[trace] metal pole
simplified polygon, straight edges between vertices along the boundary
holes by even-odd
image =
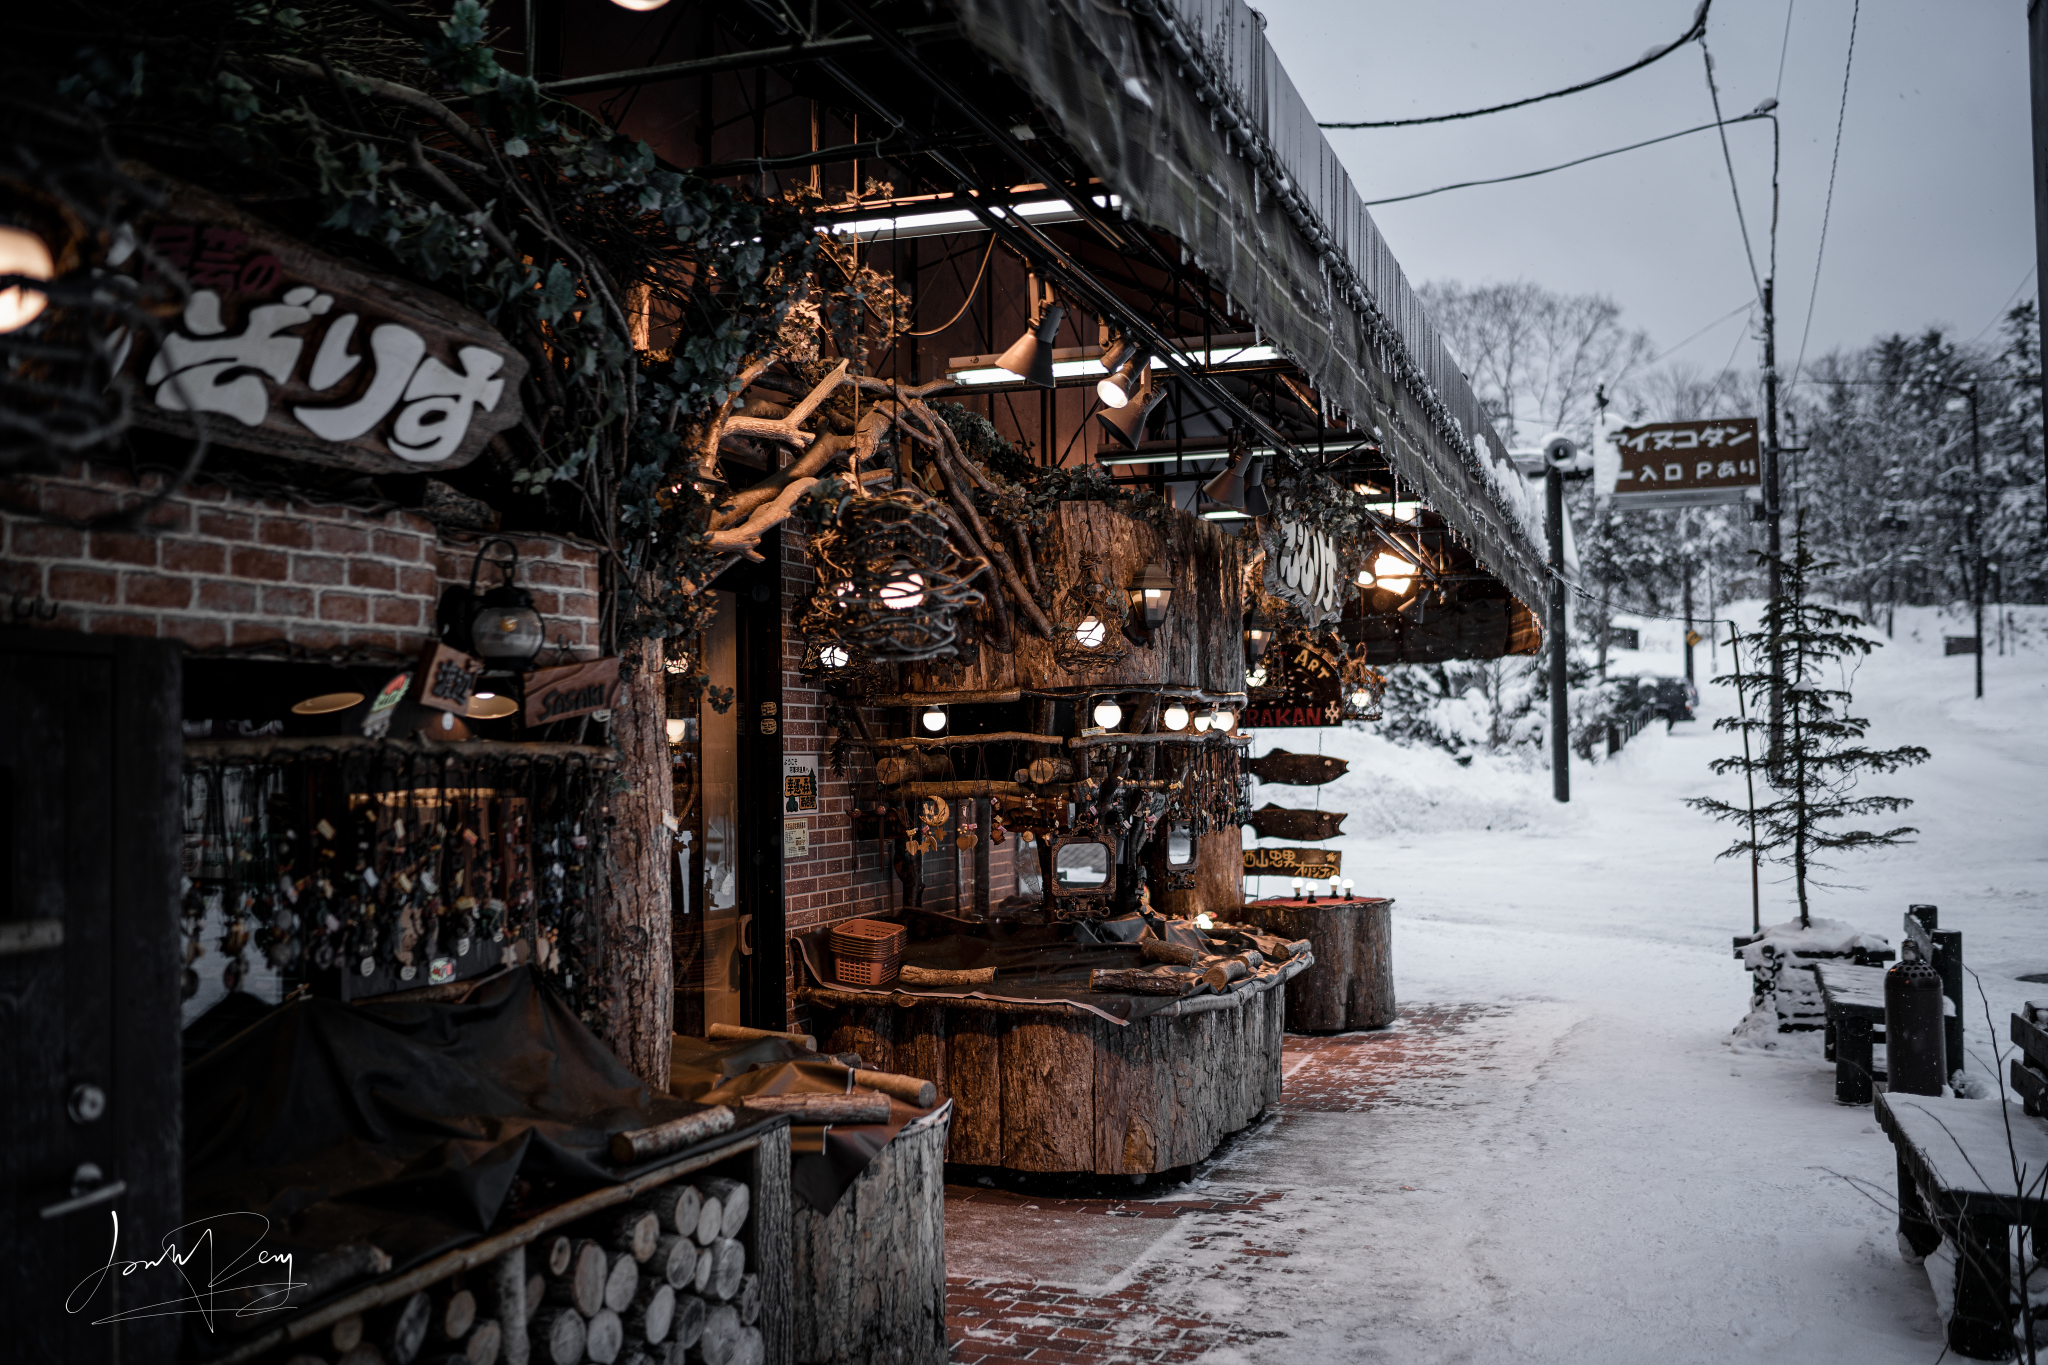
[[[1546,528],[1548,543],[1549,586],[1548,627],[1550,638],[1550,684],[1554,798],[1559,802],[1570,801],[1569,755],[1569,719],[1567,689],[1566,585],[1564,578],[1564,540],[1563,477],[1559,469],[1546,469]]]
[[[1982,474],[1978,395],[1978,386],[1973,383],[1967,391],[1970,410],[1973,472],[1971,506],[1972,599],[1977,646],[1975,657],[1975,697],[1981,700],[1984,694],[1984,644],[1983,613],[1986,575],[1982,541],[1982,524],[1981,501]]]
[[[1685,557],[1683,564],[1683,608],[1685,621],[1684,654],[1685,677],[1688,683],[1695,683],[1694,639],[1696,634],[1694,616],[1693,571],[1689,546],[1684,546]]]
[[[1766,392],[1766,430],[1764,474],[1764,512],[1767,536],[1769,598],[1774,602],[1782,592],[1781,547],[1780,454],[1778,424],[1778,375],[1775,362],[1774,278],[1764,283],[1764,376]],[[1767,643],[1771,680],[1771,758],[1775,764],[1782,746],[1783,716],[1783,661],[1778,627],[1774,619],[1769,627]]]

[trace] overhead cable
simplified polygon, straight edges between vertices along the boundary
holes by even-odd
[[[1445,115],[1388,120],[1319,122],[1317,126],[1327,129],[1361,129],[1406,127],[1463,120],[1516,109],[1581,92],[1612,82],[1655,63],[1688,43],[1704,36],[1708,11],[1713,0],[1701,0],[1689,28],[1669,44],[1649,51],[1631,65],[1577,85],[1499,105]]]
[[[1768,112],[1759,110],[1724,121],[1712,122],[1614,149],[1593,154],[1541,169],[1505,176],[1456,183],[1405,195],[1365,201],[1368,207],[1408,201],[1458,189],[1504,183],[1536,177],[1723,126],[1768,117]]]
[[[1754,287],[1759,301],[1764,300],[1764,291],[1756,265],[1745,216],[1725,132],[1714,74],[1713,60],[1703,33],[1700,40],[1706,77],[1717,122],[1714,126],[1722,129],[1720,139],[1746,256]],[[1759,107],[1752,115],[1765,114],[1775,108],[1777,101],[1773,98]]]
[[[1854,0],[1838,117],[1838,123],[1816,259],[1816,264],[1800,348],[1788,389],[1797,384],[1808,342],[1820,278],[1843,132],[1857,26],[1860,15],[1860,0]]]

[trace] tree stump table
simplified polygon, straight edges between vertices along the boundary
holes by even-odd
[[[1318,1032],[1381,1028],[1391,1023],[1397,1015],[1391,959],[1391,898],[1363,897],[1352,899],[1272,899],[1253,902],[1234,912],[1236,920],[1292,941],[1306,938],[1311,944],[1316,963],[1287,985],[1286,1028],[1294,1032]]]
[[[1191,1165],[1207,1157],[1224,1137],[1247,1126],[1279,1097],[1286,969],[1249,990],[1180,1000],[1136,1022],[1121,1024],[1066,1003],[927,998],[901,992],[809,987],[798,994],[813,1009],[824,1052],[858,1052],[866,1066],[932,1080],[955,1104],[946,1161],[1028,1171],[1147,1175]]]

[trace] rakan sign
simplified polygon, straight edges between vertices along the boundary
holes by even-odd
[[[1612,497],[1617,510],[1660,509],[1733,503],[1749,500],[1762,483],[1762,458],[1756,418],[1726,418],[1650,424],[1622,429],[1613,438],[1621,460]]]

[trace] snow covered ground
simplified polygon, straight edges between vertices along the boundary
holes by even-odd
[[[1410,1101],[1353,1112],[1285,1112],[1235,1143],[1182,1196],[1281,1191],[1259,1240],[1284,1252],[1247,1258],[1231,1239],[1168,1233],[1142,1252],[1151,1277],[1197,1309],[1267,1337],[1216,1348],[1206,1359],[1311,1362],[1557,1361],[1581,1365],[1738,1361],[1932,1363],[1943,1351],[1926,1275],[1900,1261],[1893,1234],[1893,1152],[1867,1109],[1837,1106],[1815,1034],[1764,1051],[1730,1037],[1747,1006],[1747,983],[1729,943],[1752,917],[1747,862],[1714,860],[1730,831],[1683,806],[1683,797],[1737,787],[1706,769],[1730,744],[1708,724],[1734,704],[1726,689],[1706,686],[1708,651],[1699,650],[1703,718],[1668,735],[1658,725],[1598,767],[1574,763],[1572,803],[1553,803],[1548,771],[1395,747],[1366,732],[1269,731],[1252,748],[1320,749],[1352,760],[1349,776],[1320,790],[1321,807],[1353,812],[1339,845],[1358,890],[1393,896],[1396,991],[1404,1001],[1490,1006],[1469,1032],[1479,1059]],[[1870,787],[1914,798],[1918,843],[1857,858],[1815,902],[1815,912],[1896,939],[1907,903],[1935,902],[1989,998],[1968,1002],[1970,1068],[1995,1087],[1992,1041],[2022,998],[2048,999],[2048,985],[2016,981],[2048,966],[2048,610],[2014,611],[2021,637],[1987,660],[1987,699],[1970,698],[1970,659],[1943,657],[1941,637],[1969,627],[1931,611],[1900,611],[1896,639],[1860,669],[1856,711],[1874,720],[1873,743],[1926,745],[1933,760]],[[1678,673],[1674,629],[1651,628],[1627,667]],[[1765,872],[1763,923],[1792,915],[1791,890]],[[1311,805],[1311,789],[1261,787],[1254,804]]]

